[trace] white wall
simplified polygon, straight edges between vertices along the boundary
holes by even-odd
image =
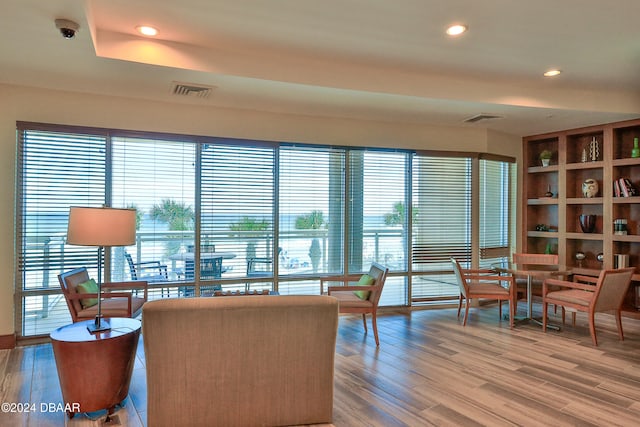
[[[265,113],[255,111],[223,109],[205,106],[175,104],[44,90],[36,88],[0,85],[0,336],[12,334],[16,329],[14,322],[15,250],[14,246],[15,200],[16,121],[25,121],[185,134],[344,145],[455,151],[485,152],[520,157],[521,137],[489,132],[476,128],[457,128],[426,126],[402,123],[388,123]]]

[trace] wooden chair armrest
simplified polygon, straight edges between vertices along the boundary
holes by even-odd
[[[333,291],[371,291],[377,289],[377,285],[365,286],[361,286],[357,285],[359,286],[332,286],[328,287],[328,290],[329,294]]]
[[[322,295],[324,292],[324,282],[338,282],[347,283],[353,281],[357,281],[363,275],[353,274],[352,275],[342,276],[328,276],[320,278],[320,294]]]
[[[98,294],[96,293],[74,293],[66,296],[69,300],[79,300],[91,298],[98,298]]]
[[[597,283],[598,279],[597,277],[589,276],[578,275],[574,275],[573,277],[573,281],[575,282],[579,281],[583,281],[591,283]]]
[[[492,281],[504,281],[513,282],[513,277],[511,276],[489,275],[485,275],[479,274],[481,275],[465,275],[466,280],[467,279],[473,280]]]
[[[107,292],[102,294],[102,297],[106,299],[109,298],[126,298],[130,300],[131,300],[132,296],[133,295],[129,292]]]
[[[566,288],[584,290],[588,291],[592,291],[596,288],[591,284],[586,284],[575,282],[566,281],[557,279],[548,278],[543,282],[543,286],[542,293],[544,297],[549,291],[549,286],[558,286]]]
[[[483,273],[490,274],[495,274],[497,270],[489,269],[463,269],[461,270],[464,275],[471,274],[479,274]]]

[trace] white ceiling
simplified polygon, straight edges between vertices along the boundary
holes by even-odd
[[[156,100],[309,115],[353,118],[448,126],[485,127],[519,136],[640,117],[640,0],[543,0],[527,1],[501,0],[322,0],[86,0],[3,0],[0,18],[0,83]],[[174,81],[216,87],[208,98],[181,97],[171,94]],[[81,28],[73,40],[63,40],[54,24],[56,17],[77,21]],[[137,36],[134,27],[141,23],[156,26],[161,32],[154,41]],[[453,21],[469,25],[468,33],[454,40],[443,33]],[[504,117],[470,124],[463,121],[482,112]],[[564,73],[553,79],[541,77],[548,68],[561,68]]]

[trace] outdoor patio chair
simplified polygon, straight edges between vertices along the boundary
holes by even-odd
[[[163,264],[159,261],[146,261],[134,262],[132,257],[129,253],[125,252],[125,256],[129,268],[131,280],[134,281],[143,280],[149,283],[169,282],[167,265]],[[167,297],[171,295],[169,288],[161,288],[163,297],[165,289],[167,292]]]

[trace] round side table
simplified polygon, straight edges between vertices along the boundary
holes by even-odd
[[[72,419],[76,412],[92,412],[107,408],[109,416],[113,413],[115,406],[122,402],[127,396],[141,329],[141,322],[135,319],[123,318],[108,318],[111,329],[97,333],[90,333],[87,328],[94,320],[78,322],[58,328],[50,334],[60,383],[65,405],[74,409],[66,414]]]

